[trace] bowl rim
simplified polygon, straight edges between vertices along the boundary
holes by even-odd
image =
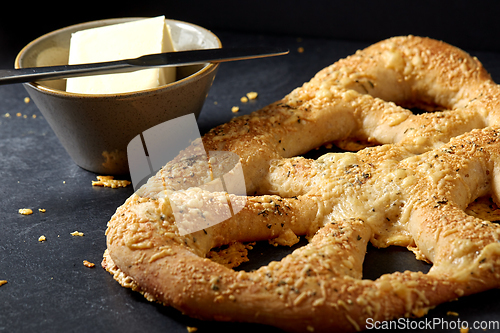
[[[22,84],[42,92],[63,97],[90,98],[117,98],[134,97],[164,90],[169,90],[176,86],[181,86],[187,83],[197,77],[202,77],[217,69],[219,65],[218,63],[207,63],[200,69],[191,75],[167,84],[152,88],[130,92],[107,94],[96,94],[74,93],[48,87],[35,81]],[[30,47],[42,40],[58,34],[64,31],[84,26],[108,22],[117,24],[121,22],[127,22],[142,19],[146,19],[149,17],[121,17],[117,18],[102,19],[84,22],[71,25],[51,31],[40,36],[30,42],[23,47],[16,56],[14,63],[15,68],[22,68],[20,65],[21,59]],[[165,18],[166,23],[173,22],[190,25],[198,29],[203,30],[210,34],[214,37],[220,48],[222,48],[222,44],[218,36],[211,31],[203,27],[193,23],[179,20]]]

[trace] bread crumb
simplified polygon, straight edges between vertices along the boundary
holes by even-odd
[[[39,212],[44,213],[46,212],[46,209],[39,208],[39,210],[38,208]]]
[[[92,186],[99,186],[115,188],[128,186],[132,182],[125,180],[115,180],[113,176],[97,176],[98,181],[92,181]]]
[[[245,96],[243,97],[241,97],[240,100],[243,104],[244,103],[248,102],[248,98]]]
[[[7,280],[0,280],[0,286],[5,285],[3,284],[7,284]]]
[[[91,268],[95,267],[95,264],[86,260],[83,260],[83,265],[87,267]]]
[[[18,210],[19,214],[26,215],[27,215],[33,214],[33,211],[31,209],[27,208],[23,208]]]
[[[30,101],[30,98],[29,97],[25,97],[24,100],[24,101],[27,105]]]
[[[299,52],[297,53],[303,53],[304,52],[304,48],[302,47],[298,47],[297,51]]]
[[[245,95],[247,96],[249,100],[253,100],[257,98],[258,94],[257,92],[249,92]]]
[[[456,312],[452,311],[448,311],[447,314],[447,315],[452,316],[458,316],[460,315]]]
[[[239,266],[241,263],[249,261],[248,256],[248,250],[251,250],[255,244],[255,242],[244,244],[240,242],[234,242],[229,244],[227,248],[216,250],[218,249],[213,249],[207,253],[206,257],[211,260],[229,268],[233,268]]]
[[[460,329],[460,333],[467,333],[469,332],[469,328],[464,326],[463,325]]]
[[[10,117],[10,113],[5,113],[4,117],[9,118]]]
[[[34,119],[38,116],[35,114],[33,114],[32,117]]]
[[[46,237],[43,235],[39,237],[38,240],[39,242],[43,242],[46,241]]]
[[[80,237],[84,236],[84,233],[83,232],[75,231],[71,233],[69,233],[73,236],[80,236]]]
[[[233,106],[231,110],[233,113],[237,113],[239,111],[239,107],[237,106]]]
[[[17,117],[21,117],[23,115],[19,112],[17,113],[16,114]]]
[[[195,327],[193,327],[187,326],[187,331],[190,332],[196,332],[198,329]]]

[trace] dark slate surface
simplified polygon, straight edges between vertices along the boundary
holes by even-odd
[[[105,231],[107,222],[114,212],[133,192],[133,188],[117,189],[91,187],[96,175],[80,168],[73,163],[34,104],[23,102],[27,94],[22,85],[0,86],[0,280],[6,279],[9,283],[0,287],[0,332],[186,332],[186,326],[198,327],[198,332],[231,332],[257,329],[262,332],[278,332],[273,328],[256,325],[200,322],[184,316],[175,310],[148,302],[139,294],[119,286],[100,265],[105,245]],[[232,118],[231,106],[240,105],[240,114],[251,112],[276,100],[311,78],[317,71],[367,44],[317,38],[239,33],[218,32],[225,46],[254,45],[280,45],[290,48],[291,54],[285,57],[222,64],[198,122],[202,132]],[[471,323],[476,320],[500,320],[500,291],[493,290],[439,306],[424,319],[410,321],[414,327],[424,327],[425,323],[434,320],[455,322],[459,319]],[[394,248],[375,250],[370,247],[366,258],[365,277],[376,278],[382,274],[406,269],[428,271],[429,265],[415,260],[413,254],[404,249]],[[252,260],[244,269],[252,269],[271,260],[277,260],[290,249],[272,249],[260,243],[251,253]],[[496,80],[500,83],[500,53],[470,51],[480,58]],[[11,67],[17,49],[2,48],[0,52],[1,68]],[[250,91],[256,91],[260,94],[257,100],[242,105],[238,99]],[[35,214],[27,216],[18,215],[18,208],[32,208]],[[96,268],[88,268],[82,265],[83,259],[96,263]],[[76,230],[86,233],[84,237],[74,237],[69,234]],[[459,313],[459,318],[447,315],[448,310]],[[40,235],[45,235],[48,239],[42,243],[37,240]],[[299,46],[305,48],[303,53],[296,52]],[[45,213],[38,212],[39,208],[47,209]]]

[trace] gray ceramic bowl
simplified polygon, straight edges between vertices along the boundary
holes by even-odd
[[[65,91],[65,80],[57,80],[33,82],[24,85],[30,96],[50,125],[64,147],[76,164],[85,169],[102,174],[128,174],[127,145],[135,136],[156,125],[179,116],[193,113],[198,116],[214,79],[218,68],[217,64],[177,67],[177,81],[157,88],[128,93],[95,95],[70,93]],[[15,61],[15,68],[57,65],[67,64],[71,33],[85,29],[130,21],[138,18],[121,18],[95,21],[71,26],[46,34],[31,42],[21,50]],[[170,28],[174,44],[178,50],[213,48],[221,47],[220,39],[211,32],[194,24],[173,20],[166,20]]]

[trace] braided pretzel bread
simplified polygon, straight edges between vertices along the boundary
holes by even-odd
[[[190,184],[189,179],[206,177],[192,158],[187,169],[181,157],[164,167],[118,209],[108,224],[107,247],[102,264],[120,284],[143,293],[146,298],[171,305],[191,316],[211,320],[257,322],[276,326],[289,331],[361,330],[365,327],[366,319],[388,320],[405,315],[423,316],[432,306],[458,297],[500,286],[500,229],[498,225],[467,215],[463,210],[476,198],[490,193],[496,201],[500,193],[498,170],[500,143],[495,104],[498,88],[476,59],[442,42],[410,36],[394,38],[376,44],[321,71],[310,81],[281,100],[248,116],[239,117],[210,131],[202,138],[205,149],[212,151],[229,151],[239,155],[250,197],[229,196],[233,204],[246,200],[244,208],[231,218],[208,228],[181,237],[175,223],[168,193]],[[274,239],[277,244],[290,245],[298,241],[297,235],[310,235],[310,242],[284,258],[252,272],[235,271],[205,257],[212,248],[236,242]],[[403,272],[384,275],[374,281],[362,279],[362,264],[368,241],[379,247],[394,245],[411,247],[419,256],[433,263],[430,273]],[[314,160],[295,157],[327,141],[361,139],[384,145],[366,148],[356,153],[331,153]],[[186,191],[199,200],[186,210],[202,210],[211,194],[191,186]],[[417,115],[395,104],[425,108],[436,105],[450,110]],[[214,158],[211,162],[215,171],[225,163]]]

